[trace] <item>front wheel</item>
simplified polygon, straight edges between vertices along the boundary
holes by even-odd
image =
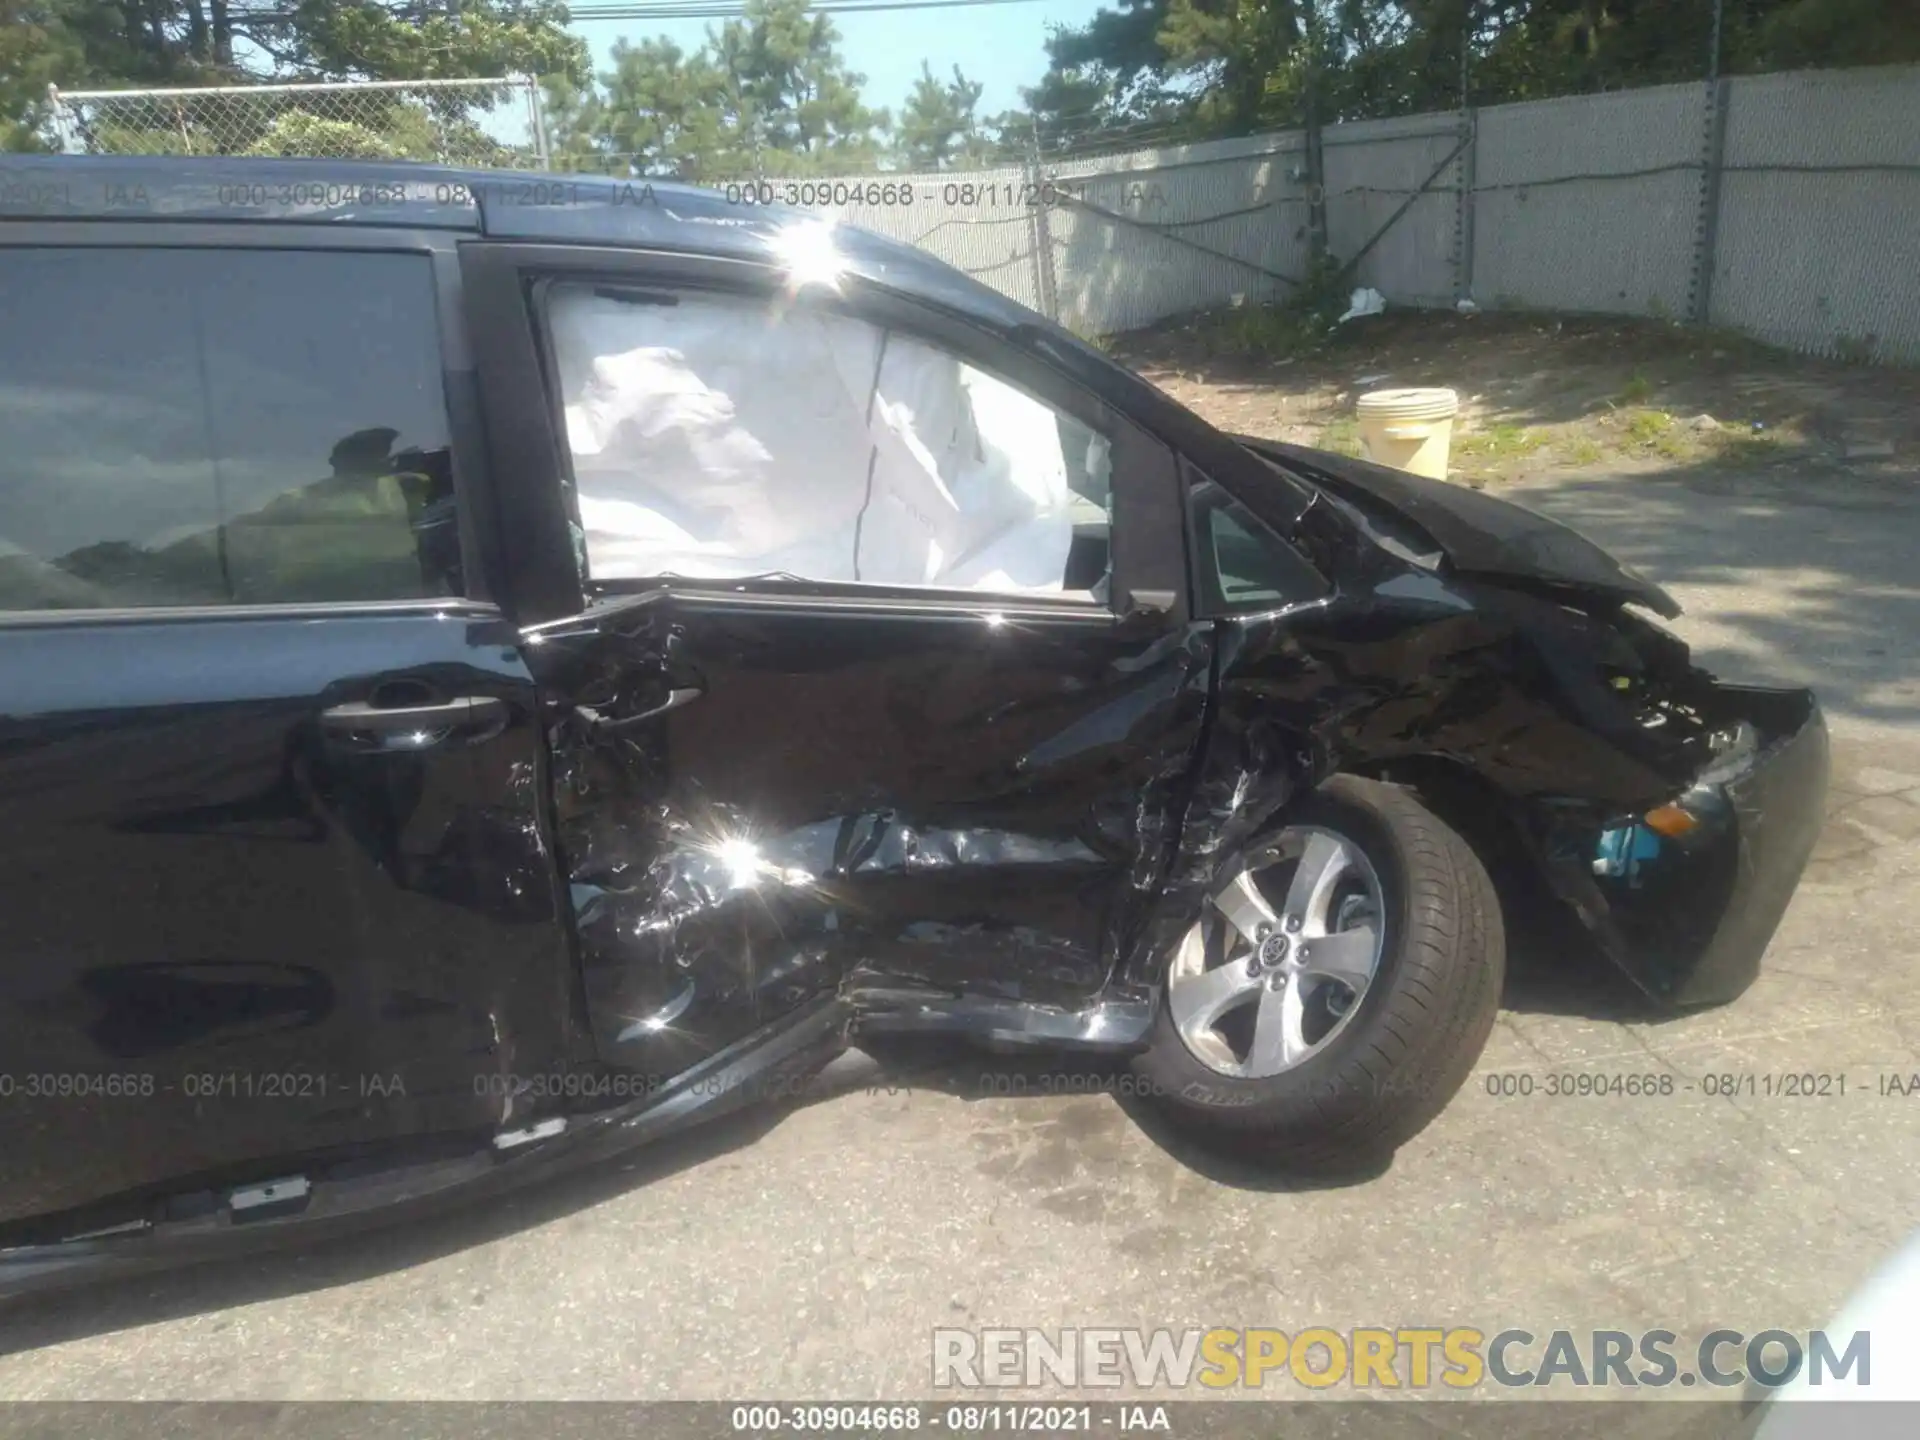
[[[1464,1082],[1484,1047],[1496,1014],[1504,970],[1504,937],[1497,898],[1481,861],[1457,834],[1400,787],[1338,775],[1287,812],[1285,823],[1228,860],[1217,875],[1209,904],[1170,956],[1150,1047],[1134,1064],[1163,1102],[1217,1134],[1309,1166],[1361,1162],[1389,1153],[1429,1123]]]

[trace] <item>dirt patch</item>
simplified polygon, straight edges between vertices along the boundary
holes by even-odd
[[[1652,472],[1721,464],[1748,474],[1786,465],[1839,474],[1920,475],[1920,372],[1842,364],[1782,352],[1733,335],[1658,322],[1406,311],[1353,322],[1313,349],[1280,329],[1266,335],[1243,314],[1201,317],[1112,339],[1110,352],[1222,428],[1352,454],[1361,452],[1352,406],[1358,394],[1376,387],[1443,385],[1459,391],[1463,403],[1452,450],[1455,475],[1475,485],[1493,484],[1544,471]]]

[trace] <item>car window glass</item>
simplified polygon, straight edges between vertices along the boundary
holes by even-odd
[[[1104,595],[1109,567],[1110,451],[1105,436],[919,336],[803,305],[775,307],[744,297],[654,294],[565,284],[550,289],[546,307],[574,486],[572,499],[585,575],[596,583],[676,576],[714,578],[784,575],[808,580],[1032,594]]]
[[[430,264],[425,256],[275,251],[87,248],[0,250],[0,435],[0,608],[15,610],[411,599],[460,591],[451,466]]]
[[[1204,609],[1214,612],[1269,609],[1300,601],[1324,590],[1323,582],[1302,557],[1240,503],[1211,480],[1195,482],[1191,490],[1195,573]]]

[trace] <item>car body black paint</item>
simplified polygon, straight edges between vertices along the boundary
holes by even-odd
[[[1439,549],[1455,572],[1535,585],[1547,590],[1638,603],[1669,619],[1680,613],[1672,597],[1569,527],[1515,503],[1470,488],[1320,451],[1249,437],[1237,437],[1245,446],[1353,502],[1382,506],[1397,519],[1413,525]]]
[[[0,982],[8,1077],[152,1074],[156,1093],[10,1104],[0,1289],[307,1233],[597,1156],[779,1088],[870,1023],[1126,1049],[1139,1043],[1169,939],[1190,921],[1213,864],[1331,773],[1448,766],[1501,806],[1606,952],[1651,995],[1679,1004],[1728,998],[1749,983],[1817,830],[1826,766],[1825,732],[1811,694],[1718,686],[1623,605],[1670,613],[1672,601],[1575,535],[1494,502],[1285,446],[1249,450],[1058,328],[916,251],[850,232],[844,305],[902,318],[1076,412],[1137,431],[1132,523],[1115,531],[1115,590],[1105,607],[779,583],[583,588],[552,481],[560,464],[524,282],[533,272],[629,267],[681,283],[773,290],[768,236],[797,217],[666,184],[621,201],[617,183],[580,182],[567,204],[515,205],[501,176],[375,165],[339,204],[280,203],[278,188],[356,167],[224,161],[5,159],[9,196],[65,190],[63,204],[0,213],[0,244],[140,243],[435,249],[469,590],[492,602],[0,617],[0,800],[12,855],[0,872],[13,936]],[[1217,484],[1286,545],[1292,591],[1271,606],[1218,614],[1191,599],[1182,489]],[[324,719],[397,679],[419,696],[499,700],[505,723],[398,750]],[[1597,875],[1594,843],[1659,803],[1703,787],[1718,819],[1666,875]],[[1623,696],[1672,689],[1703,727],[1752,724],[1759,742],[1726,773]],[[288,1174],[313,1181],[305,1208],[253,1220],[221,1208],[233,1186]],[[242,1100],[237,1080],[324,1073],[328,1089]],[[109,179],[153,198],[149,219],[88,201]],[[676,1048],[646,1024],[666,1011],[691,1017]]]
[[[8,713],[0,723],[0,892],[9,927],[0,1038],[7,1052],[0,1216],[11,1221],[250,1166],[283,1149],[348,1149],[432,1131],[490,1131],[505,1120],[506,1102],[475,1073],[540,1073],[566,1059],[573,1015],[564,991],[565,953],[537,804],[540,787],[534,689],[511,626],[457,604],[344,614],[167,615],[111,624],[15,624],[0,635]],[[433,693],[491,696],[506,703],[508,722],[493,733],[417,751],[371,749],[321,729],[319,712],[365,694],[372,676],[406,679]],[[375,1079],[392,1103],[368,1104]]]
[[[865,980],[1073,1008],[1093,1001],[1159,878],[1205,706],[1209,637],[1204,629],[1128,623],[1089,607],[888,603],[834,606],[801,596],[747,598],[667,588],[538,629],[529,653],[543,689],[581,697],[599,723],[581,724],[577,710],[553,729],[559,852],[585,913],[579,937],[601,1058],[652,1074],[670,1074],[817,998]],[[671,1010],[683,988],[696,996],[669,1029],[649,1029],[646,1018]],[[699,698],[654,717],[647,714],[676,690]]]

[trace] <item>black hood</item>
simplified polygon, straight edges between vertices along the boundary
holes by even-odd
[[[1425,535],[1455,572],[1498,580],[1517,580],[1592,594],[1620,602],[1635,602],[1669,619],[1681,613],[1679,604],[1663,589],[1620,562],[1575,530],[1525,507],[1463,486],[1418,476],[1368,462],[1240,435],[1240,443],[1291,473],[1364,510],[1377,511],[1383,506]]]

